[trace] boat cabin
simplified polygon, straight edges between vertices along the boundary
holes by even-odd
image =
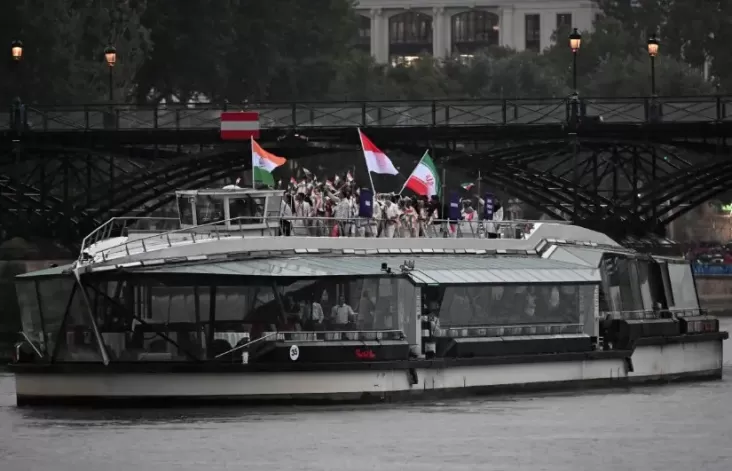
[[[282,212],[284,192],[280,190],[262,190],[246,188],[231,185],[222,189],[180,190],[176,192],[177,205],[181,229],[192,229],[196,227],[205,226],[209,232],[214,225],[217,230],[227,231],[246,232],[249,228],[261,235],[262,229],[271,227],[275,229],[271,235],[275,235]]]

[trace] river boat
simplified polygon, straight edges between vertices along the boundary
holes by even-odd
[[[570,224],[523,221],[434,221],[397,238],[378,237],[380,222],[364,219],[295,218],[285,211],[283,191],[235,189],[177,191],[179,219],[169,220],[113,218],[85,238],[75,263],[20,275],[15,279],[25,341],[18,346],[13,364],[18,405],[59,404],[133,406],[234,402],[303,403],[395,400],[500,392],[559,389],[722,378],[724,332],[720,332],[718,321],[700,309],[692,269],[685,259],[641,253],[618,243],[604,234]]]

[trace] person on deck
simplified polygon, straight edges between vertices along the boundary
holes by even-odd
[[[349,324],[354,323],[357,315],[353,310],[346,302],[345,297],[341,294],[338,305],[334,306],[331,313],[332,321],[336,330],[345,330]]]

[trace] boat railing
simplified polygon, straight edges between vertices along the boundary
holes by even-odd
[[[148,232],[152,234],[127,238],[119,243],[97,250],[90,250],[102,241],[131,230],[129,222],[133,220],[145,220],[145,218],[114,218],[83,239],[79,261],[88,257],[95,258],[95,253],[99,254],[102,262],[114,257],[160,249],[182,243],[194,243],[234,237],[278,236],[313,237],[426,238],[498,238],[519,239],[530,233],[537,225],[548,221],[522,220],[494,221],[490,220],[468,221],[461,220],[399,221],[388,221],[383,219],[354,217],[349,218],[321,217],[274,216],[270,217],[238,217],[164,231],[133,229],[137,234]],[[549,223],[568,224],[564,220]],[[164,221],[170,221],[174,218],[158,218]],[[156,218],[148,218],[152,222]]]
[[[679,317],[689,317],[708,316],[707,309],[697,308],[669,308],[671,309],[649,310],[619,311],[602,311],[598,314],[600,319],[635,320],[650,320],[663,318],[664,316]]]
[[[569,324],[542,324],[520,325],[478,326],[446,326],[440,327],[435,330],[435,337],[457,338],[476,337],[513,337],[539,335],[563,335],[582,334],[585,327],[581,324]]]
[[[82,240],[81,249],[81,255],[102,241],[124,236],[127,231],[132,228],[138,232],[147,231],[158,234],[162,231],[168,231],[173,226],[180,227],[178,218],[162,217],[113,217],[90,233]]]

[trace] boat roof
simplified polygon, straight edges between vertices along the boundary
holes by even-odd
[[[383,276],[387,267],[392,274],[408,275],[416,282],[425,284],[544,283],[595,283],[600,281],[599,269],[535,256],[461,254],[463,255],[378,256],[330,256],[320,255],[227,261],[174,266],[140,267],[134,272],[161,275],[192,275],[268,277],[313,278],[336,276]]]

